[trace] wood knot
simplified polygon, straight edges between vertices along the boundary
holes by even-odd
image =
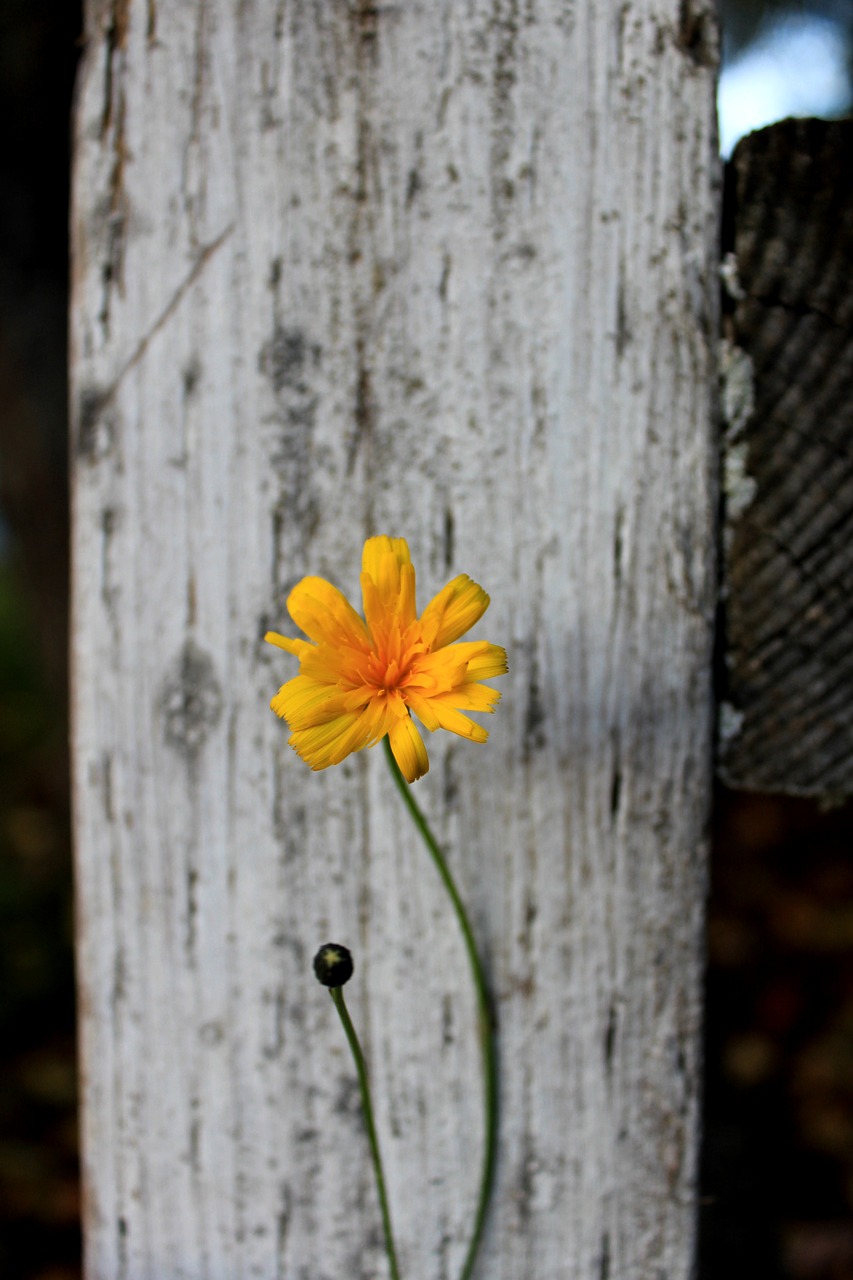
[[[716,19],[712,9],[704,0],[681,0],[675,41],[676,47],[690,59],[699,68],[716,68],[718,61],[718,45]]]
[[[189,638],[183,647],[173,668],[165,680],[160,702],[166,742],[187,757],[194,759],[220,718],[223,701],[221,687],[216,677],[212,659]]]
[[[82,389],[77,402],[75,441],[77,456],[84,462],[93,464],[102,460],[112,452],[115,436],[115,424],[113,416],[109,411],[112,404],[112,391],[92,385]]]

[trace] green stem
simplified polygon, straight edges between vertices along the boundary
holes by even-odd
[[[400,1280],[382,1164],[375,1127],[365,1062],[358,1038],[348,1012],[341,987],[332,987],[330,993],[339,1015],[354,1059],[359,1081],[362,1108],[369,1139],[380,1203],[387,1252],[392,1280]]]
[[[467,950],[476,993],[479,1036],[483,1068],[485,1137],[480,1189],[472,1234],[460,1280],[469,1280],[473,1270],[485,1223],[487,1209],[493,1187],[496,1164],[498,1117],[498,1061],[491,1002],[485,975],[467,913],[443,854],[396,761],[387,735],[383,741],[390,770],[410,814],[426,846],[453,905]]]

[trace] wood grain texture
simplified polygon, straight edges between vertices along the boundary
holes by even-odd
[[[853,211],[853,121],[789,120],[748,136],[736,148],[727,177],[728,277],[731,293],[726,321],[727,423],[724,445],[728,480],[725,550],[725,680],[720,756],[720,774],[730,784],[757,790],[833,795],[853,793],[853,457]]]
[[[711,636],[715,596],[712,416],[716,327],[715,33],[710,8],[680,0],[516,0],[373,4],[90,2],[76,122],[73,333],[75,783],[87,1280],[327,1280],[385,1275],[377,1208],[351,1064],[329,1000],[309,972],[313,950],[330,937],[352,947],[357,969],[347,998],[368,1055],[404,1276],[456,1276],[477,1186],[482,1113],[472,999],[462,943],[376,750],[315,776],[291,753],[267,702],[296,666],[261,640],[267,626],[285,627],[287,591],[304,573],[324,574],[355,597],[362,537],[378,531],[407,536],[418,568],[420,605],[454,573],[468,572],[490,590],[493,605],[476,634],[508,646],[511,668],[486,747],[436,734],[417,796],[449,851],[491,973],[500,1019],[502,1120],[498,1183],[479,1274],[500,1279],[687,1277],[693,1260],[705,838],[711,758]]]

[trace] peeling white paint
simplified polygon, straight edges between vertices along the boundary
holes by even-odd
[[[744,714],[729,702],[725,701],[720,703],[718,717],[718,729],[721,748],[724,748],[739,736],[743,726]]]
[[[720,268],[720,277],[727,294],[735,302],[743,300],[746,295],[739,279],[737,257],[733,251],[729,251],[723,258]]]
[[[723,339],[720,344],[719,363],[721,383],[721,409],[726,431],[726,443],[735,442],[754,411],[754,377],[751,359],[747,353],[727,339]]]
[[[741,517],[754,500],[757,489],[757,482],[748,472],[748,448],[745,441],[727,446],[725,451],[723,480],[726,503],[727,522],[734,523]]]

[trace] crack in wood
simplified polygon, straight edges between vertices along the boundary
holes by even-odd
[[[109,336],[110,326],[111,293],[114,287],[122,288],[127,217],[127,204],[124,186],[124,175],[127,152],[125,137],[126,115],[126,101],[124,87],[116,68],[116,62],[125,53],[129,21],[129,0],[113,0],[105,36],[103,104],[100,129],[102,141],[111,133],[112,163],[107,191],[106,252],[101,269],[102,301],[98,319],[105,337]]]
[[[218,237],[200,250],[190,270],[160,314],[139,341],[131,354],[120,368],[112,383],[106,388],[86,387],[81,391],[78,401],[76,428],[76,448],[78,455],[93,461],[105,456],[112,446],[112,431],[108,429],[106,442],[101,438],[103,434],[103,412],[113,401],[125,377],[142,360],[154,338],[162,331],[213,256],[234,230],[234,225],[230,223]]]
[[[496,240],[502,240],[505,235],[511,206],[515,196],[515,183],[509,169],[515,132],[515,113],[513,94],[517,78],[516,49],[519,31],[519,8],[517,0],[495,0],[492,22],[497,38],[492,77],[492,134],[490,152],[491,190],[491,204],[493,231]]]
[[[609,1280],[611,1263],[611,1250],[609,1233],[605,1231],[602,1235],[599,1268],[599,1280]]]
[[[111,124],[113,96],[113,59],[115,54],[124,51],[126,47],[129,21],[129,10],[130,0],[113,0],[109,12],[109,19],[104,36],[106,45],[105,57],[103,106],[101,122],[101,137],[105,137]]]

